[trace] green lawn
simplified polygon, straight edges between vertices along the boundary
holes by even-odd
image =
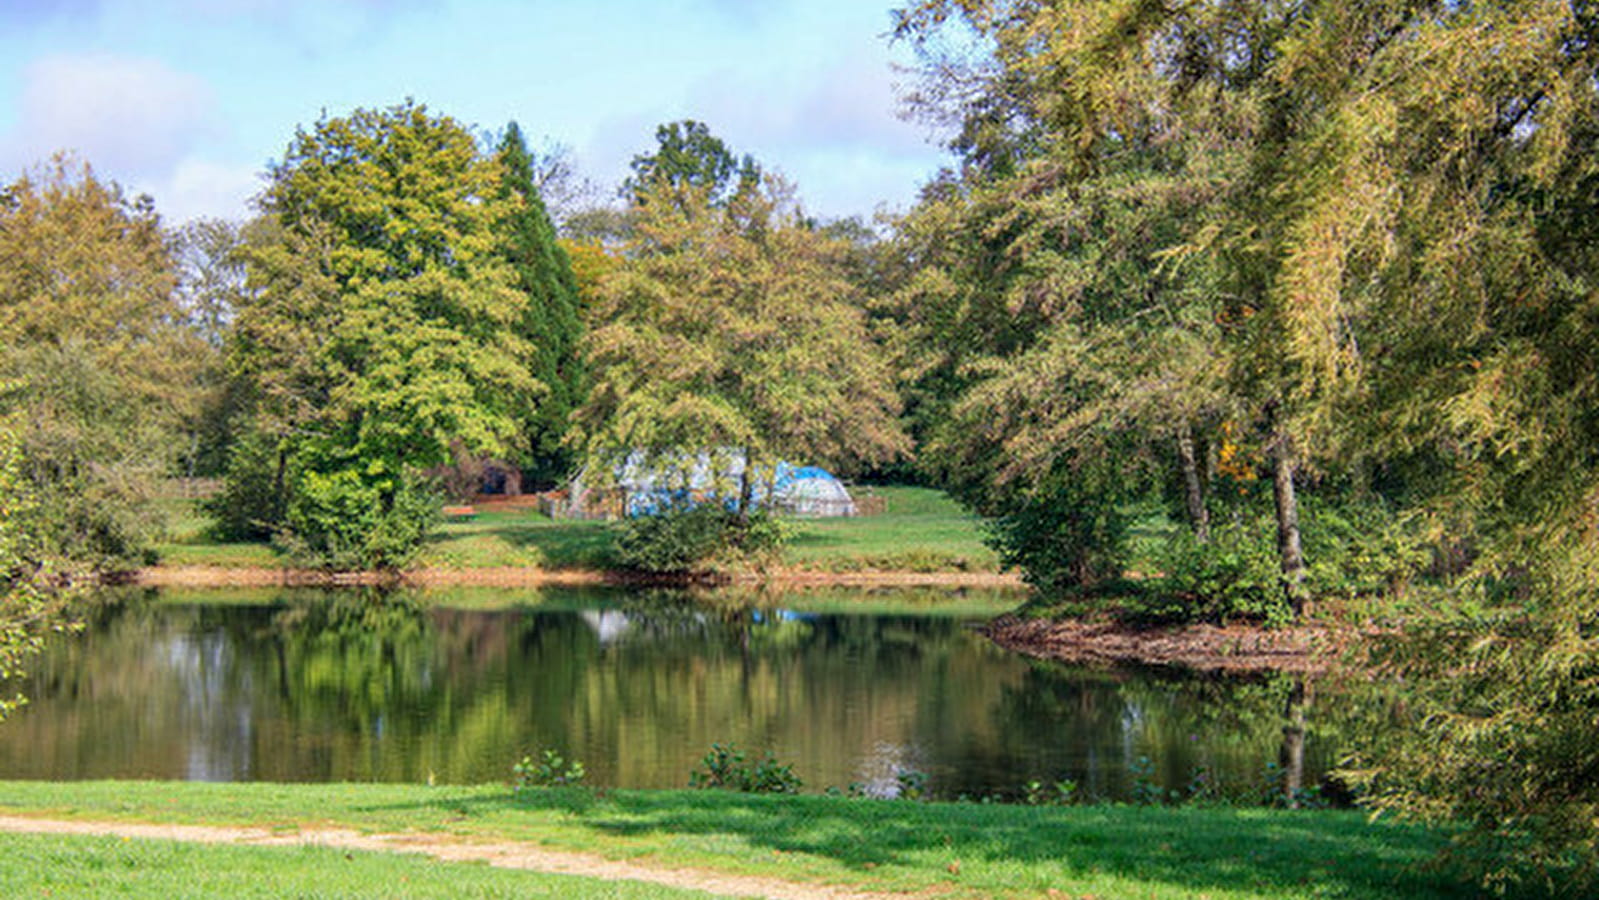
[[[795,534],[784,563],[798,568],[831,571],[885,570],[926,572],[995,571],[997,558],[981,541],[978,521],[940,491],[911,487],[878,487],[871,490],[887,502],[885,514],[845,519],[793,519]],[[483,510],[475,518],[446,522],[421,558],[423,566],[437,568],[538,567],[548,569],[612,569],[610,523],[553,520],[532,510]],[[172,525],[169,540],[156,548],[162,564],[179,566],[270,567],[282,564],[271,548],[263,543],[217,543],[206,534],[206,521],[190,501],[174,499],[165,502]]]
[[[795,536],[787,552],[786,562],[797,567],[839,571],[874,569],[901,571],[994,571],[997,567],[997,555],[982,542],[979,520],[938,490],[910,487],[876,487],[869,490],[886,500],[886,511],[880,515],[845,518],[795,520]]]
[[[1417,866],[1442,846],[1439,834],[1346,812],[1108,806],[1056,808],[740,795],[720,792],[536,790],[514,798],[507,789],[381,785],[290,785],[113,782],[54,783],[0,783],[0,813],[46,813],[57,817],[268,826],[278,829],[336,825],[371,832],[417,831],[479,839],[524,840],[659,866],[679,866],[939,896],[1049,897],[1051,891],[1100,898],[1423,898],[1459,895],[1459,886]],[[234,865],[224,851],[199,848],[161,858],[161,866],[179,873]],[[286,854],[249,862],[291,878],[313,868],[309,854],[297,860]],[[64,848],[63,858],[82,852],[82,867],[102,867],[115,849],[102,845]],[[7,866],[37,873],[40,863],[13,863],[8,843]],[[299,892],[298,882],[286,881],[287,893]]]
[[[9,898],[57,897],[214,898],[340,897],[345,898],[614,898],[618,900],[651,900],[655,898],[705,898],[712,895],[644,884],[489,868],[481,864],[445,863],[414,855],[353,851],[316,847],[208,846],[161,840],[125,840],[112,837],[0,834],[0,895]]]

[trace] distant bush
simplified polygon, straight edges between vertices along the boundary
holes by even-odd
[[[616,555],[621,566],[638,571],[658,573],[690,573],[710,570],[720,565],[754,561],[763,562],[776,556],[789,539],[789,530],[785,523],[762,510],[744,517],[715,505],[700,505],[670,508],[656,513],[627,519],[617,530]]]
[[[1122,615],[1137,621],[1167,623],[1204,622],[1219,624],[1236,618],[1272,625],[1289,624],[1294,617],[1281,585],[1280,568],[1268,523],[1246,521],[1213,528],[1208,542],[1200,542],[1191,530],[1179,532],[1162,548],[1156,560],[1163,574],[1122,604]]]
[[[306,472],[297,474],[288,504],[284,527],[274,541],[296,563],[337,571],[401,569],[413,562],[440,517],[440,499],[428,483],[416,477],[406,477],[386,504],[381,488],[362,479],[357,472],[341,470],[330,473]]]
[[[281,527],[285,514],[285,496],[278,468],[280,463],[278,441],[264,433],[254,432],[245,434],[230,450],[220,491],[201,503],[201,510],[211,518],[213,535],[224,541],[260,541],[268,539]]]

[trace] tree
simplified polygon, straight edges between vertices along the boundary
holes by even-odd
[[[39,651],[47,603],[37,581],[39,548],[33,531],[37,509],[31,486],[19,470],[20,453],[14,433],[7,425],[0,425],[0,679],[10,679],[20,675],[26,659]],[[22,703],[24,698],[0,698],[0,721]]]
[[[211,353],[189,327],[173,298],[174,269],[165,235],[148,197],[129,200],[115,183],[100,180],[88,165],[61,156],[0,191],[0,340],[7,351],[0,365],[0,407],[19,414],[21,455],[18,470],[48,502],[42,505],[37,536],[46,555],[94,570],[143,562],[159,530],[160,518],[150,499],[153,480],[168,474],[186,428],[197,418],[202,402],[195,384]]]
[[[549,390],[531,373],[537,354],[521,330],[526,305],[495,229],[508,218],[498,162],[480,157],[470,134],[457,123],[410,101],[385,110],[358,109],[347,117],[321,119],[312,129],[299,131],[282,161],[273,165],[261,203],[264,218],[247,251],[251,293],[237,315],[233,360],[258,394],[261,426],[281,442],[277,477],[286,490],[288,523],[317,534],[356,498],[370,498],[381,518],[424,507],[412,499],[419,471],[449,463],[452,444],[486,455],[502,453],[525,415]],[[379,523],[365,533],[340,536],[342,543],[403,537],[388,549],[343,547],[364,565],[398,565],[422,535],[404,522]],[[333,551],[317,537],[312,550]]]
[[[586,377],[577,351],[583,328],[581,299],[567,251],[556,239],[555,230],[534,181],[533,163],[517,123],[511,122],[496,152],[502,171],[500,195],[506,202],[506,217],[498,226],[506,258],[515,271],[518,289],[525,295],[525,306],[518,327],[524,339],[534,348],[533,374],[549,391],[527,420],[518,446],[535,481],[553,482],[569,467],[563,445],[571,411],[581,402]]]
[[[1401,495],[1439,531],[1461,526],[1478,550],[1458,591],[1471,598],[1472,615],[1442,624],[1448,638],[1397,671],[1424,678],[1413,694],[1421,715],[1375,758],[1366,779],[1379,806],[1467,822],[1489,879],[1503,886],[1533,869],[1579,893],[1592,889],[1598,840],[1590,780],[1599,538],[1594,519],[1599,482],[1592,348],[1596,339],[1591,221],[1599,98],[1599,18],[1587,3],[1061,3],[928,0],[900,10],[899,33],[920,42],[953,20],[966,24],[992,57],[974,83],[1023,105],[1025,134],[1084,178],[1104,176],[1127,144],[1162,150],[1184,172],[1220,164],[1224,188],[1172,250],[1214,262],[1220,303],[1218,352],[1271,470],[1282,585],[1290,602],[1303,602],[1307,561],[1300,551],[1298,491],[1310,477],[1370,466],[1407,482]]]
[[[761,170],[751,155],[736,157],[720,138],[715,137],[704,123],[692,120],[661,124],[656,130],[657,148],[653,153],[636,155],[630,164],[633,174],[623,185],[623,196],[638,205],[654,194],[659,199],[675,199],[682,194],[675,191],[659,195],[657,185],[664,184],[676,189],[692,189],[703,191],[707,202],[712,205],[724,205],[738,193],[758,187],[761,180]]]
[[[739,513],[748,512],[754,478],[783,458],[813,460],[845,469],[903,454],[908,444],[896,421],[898,406],[889,371],[866,332],[862,310],[840,268],[842,246],[807,227],[787,187],[774,179],[716,205],[708,187],[655,181],[638,211],[634,238],[625,246],[619,267],[604,278],[587,348],[596,383],[576,417],[579,445],[597,472],[614,465],[631,452],[642,451],[658,461],[691,459],[703,452],[732,452],[748,463],[734,497]]]

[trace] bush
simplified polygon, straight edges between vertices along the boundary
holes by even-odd
[[[513,768],[513,793],[533,787],[566,787],[580,785],[586,777],[586,769],[580,760],[567,761],[555,751],[547,749],[542,751],[539,761],[535,762],[531,756],[525,756]]]
[[[285,528],[274,541],[295,562],[336,571],[402,569],[412,562],[440,518],[440,500],[427,483],[415,477],[405,477],[387,498],[381,485],[367,483],[356,471],[340,470],[331,473],[303,472],[295,475],[286,515]]]
[[[622,566],[639,571],[657,573],[690,573],[715,569],[718,565],[752,561],[763,562],[777,556],[789,538],[789,530],[783,522],[767,512],[759,511],[743,517],[714,504],[675,507],[626,520],[617,531],[616,556]]]
[[[1121,577],[1125,563],[1128,521],[1119,508],[1128,491],[1119,473],[1100,473],[1087,469],[1052,474],[1034,493],[1005,502],[1001,514],[987,525],[987,542],[998,552],[1002,566],[1019,568],[1028,582],[1047,594],[1090,587]]]
[[[779,764],[769,753],[753,764],[748,763],[745,754],[733,745],[716,743],[702,760],[701,767],[691,772],[689,786],[698,789],[723,789],[749,793],[773,793],[796,794],[804,784],[788,764]]]
[[[220,492],[200,504],[202,511],[212,518],[212,533],[219,539],[229,541],[259,541],[268,539],[282,527],[286,510],[285,489],[279,472],[280,452],[277,440],[263,433],[252,433],[245,436],[231,449]]]
[[[1172,537],[1156,558],[1163,575],[1144,591],[1124,602],[1123,615],[1136,621],[1170,623],[1195,622],[1223,623],[1234,618],[1274,625],[1291,623],[1293,614],[1282,588],[1279,561],[1267,523],[1246,521],[1213,528],[1209,542],[1200,542],[1194,532],[1183,530]]]

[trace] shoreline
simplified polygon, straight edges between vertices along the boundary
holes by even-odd
[[[399,573],[366,572],[338,573],[294,568],[197,566],[151,566],[122,575],[113,582],[144,587],[265,587],[418,586],[561,587],[671,585],[677,586],[762,584],[780,586],[1025,588],[1020,576],[1014,573],[980,572],[922,572],[874,570],[843,572],[786,569],[705,576],[649,576],[617,571],[577,569],[550,570],[518,567],[423,569]]]
[[[1323,674],[1338,668],[1351,642],[1366,634],[1360,629],[1314,624],[1271,629],[1252,626],[1189,625],[1137,627],[1106,620],[1084,619],[1028,619],[1006,613],[985,624],[979,631],[1003,649],[1026,656],[1068,663],[1104,666],[1136,665],[1184,668],[1200,672],[1234,673],[1271,672],[1305,675]]]

